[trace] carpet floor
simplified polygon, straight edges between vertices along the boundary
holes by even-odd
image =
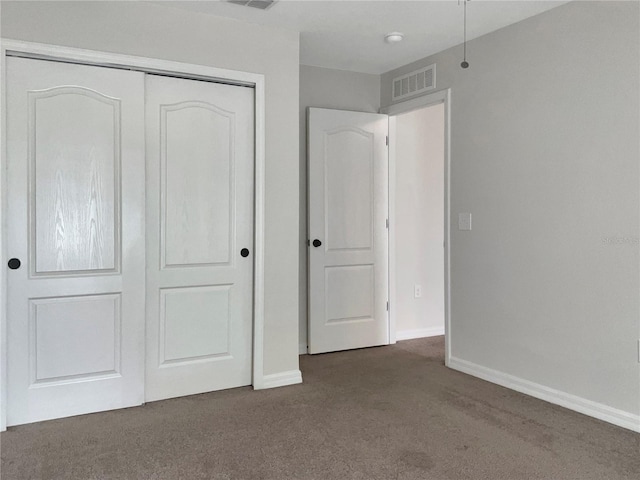
[[[1,435],[2,480],[42,479],[81,480],[129,479],[134,480],[328,479],[431,480],[459,479],[516,480],[524,479],[581,480],[640,479],[640,435],[445,368],[443,362],[443,337],[400,342],[396,345],[300,358],[304,384],[257,392],[247,387],[150,403],[144,406],[11,428]]]

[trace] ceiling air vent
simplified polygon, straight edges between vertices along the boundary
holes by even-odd
[[[436,85],[436,65],[433,64],[426,67],[398,77],[394,78],[392,84],[392,99],[397,100],[431,90],[435,89]]]
[[[260,9],[265,10],[271,7],[278,0],[227,0],[228,3]]]

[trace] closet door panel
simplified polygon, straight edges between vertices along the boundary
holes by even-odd
[[[8,153],[7,210],[7,254],[17,260],[7,272],[8,296],[8,425],[13,425],[141,404],[144,399],[144,193],[144,74],[97,67],[11,57],[7,59],[7,149]]]

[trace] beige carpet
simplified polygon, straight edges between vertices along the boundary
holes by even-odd
[[[640,435],[450,370],[443,367],[443,338],[406,341],[393,346],[300,358],[305,384],[260,392],[244,388],[152,403],[147,406],[12,428],[1,436],[2,480],[41,479],[81,480],[98,479],[172,480],[225,479],[488,479],[573,479],[577,480],[640,479]]]

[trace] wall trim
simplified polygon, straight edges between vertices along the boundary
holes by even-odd
[[[265,123],[266,109],[265,78],[263,74],[238,71],[202,65],[185,63],[166,60],[53,45],[19,41],[0,38],[0,225],[4,226],[6,203],[6,170],[7,160],[5,127],[6,123],[4,101],[6,94],[6,58],[8,54],[115,68],[131,68],[152,73],[168,73],[191,78],[206,79],[240,85],[253,86],[255,94],[255,199],[254,208],[255,222],[254,231],[255,253],[254,258],[253,339],[253,385],[255,389],[265,388],[264,361],[264,304],[265,222],[265,144],[266,132]],[[0,271],[0,431],[6,430],[7,390],[7,355],[6,334],[7,322],[6,299],[6,273],[3,267]],[[0,236],[0,262],[6,261],[6,229],[2,228]]]
[[[267,389],[285,386],[298,384],[302,383],[302,374],[300,370],[293,370],[274,374],[264,375],[262,384],[259,388],[254,385],[254,389],[258,390]]]
[[[432,93],[424,94],[412,99],[399,102],[381,108],[379,112],[393,116],[405,113],[444,102],[447,103],[448,98],[450,95],[450,89],[444,89]]]
[[[435,327],[418,329],[404,330],[396,332],[396,340],[399,341],[420,338],[432,337],[436,336],[440,336],[445,334],[445,330],[444,325],[441,327]]]
[[[395,270],[396,259],[394,252],[396,241],[394,210],[395,206],[395,191],[394,187],[396,175],[395,165],[396,159],[395,151],[396,137],[396,116],[400,114],[442,103],[444,107],[444,142],[444,225],[444,308],[445,365],[449,365],[451,354],[451,282],[450,278],[451,264],[450,247],[451,229],[450,225],[451,209],[450,190],[451,166],[451,89],[447,88],[409,100],[381,108],[380,112],[389,115],[389,302],[389,339],[391,345],[400,339],[396,331],[397,299],[396,291],[397,285]]]
[[[449,360],[448,367],[519,392],[566,408],[603,421],[640,433],[640,416],[574,395],[539,384],[511,375],[472,363],[452,356]]]

